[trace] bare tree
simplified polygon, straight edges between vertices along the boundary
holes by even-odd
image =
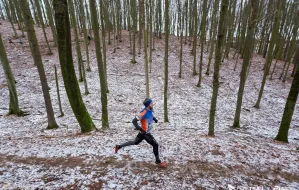
[[[10,101],[9,102],[9,113],[7,114],[14,114],[19,116],[23,115],[23,113],[19,107],[17,91],[16,92],[15,80],[9,64],[4,46],[3,44],[1,32],[0,35],[0,61],[3,67],[4,73],[7,81],[9,92]]]
[[[229,0],[222,0],[221,7],[219,22],[218,31],[218,36],[216,45],[215,56],[214,70],[213,79],[213,90],[210,109],[209,127],[209,131],[208,135],[213,136],[214,136],[214,125],[216,109],[218,92],[219,84],[219,73],[221,58],[221,51],[223,44],[225,36],[225,27],[224,22],[225,16],[226,18],[228,4]]]
[[[95,0],[89,0],[90,5],[90,9],[92,21],[92,26],[94,34],[94,38],[96,50],[96,53],[98,68],[99,75],[101,88],[101,93],[102,113],[102,128],[104,129],[108,129],[109,127],[108,117],[107,100],[107,88],[105,80],[104,68],[102,58],[101,47],[100,43],[99,32],[98,28],[99,28],[97,13],[96,9],[96,5]]]
[[[48,125],[47,129],[51,129],[58,128],[58,126],[55,119],[50,95],[49,90],[49,88],[42,61],[42,58],[39,49],[38,42],[36,37],[35,30],[33,25],[33,21],[29,7],[27,0],[19,0],[20,6],[22,10],[25,25],[27,33],[29,44],[30,42],[30,47],[35,66],[36,66],[38,71],[41,83],[46,109],[48,120]]]

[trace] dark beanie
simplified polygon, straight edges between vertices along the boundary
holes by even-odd
[[[144,101],[144,106],[147,107],[152,103],[152,100],[150,99],[146,99],[148,100]]]

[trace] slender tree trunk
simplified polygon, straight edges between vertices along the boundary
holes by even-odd
[[[35,7],[33,0],[30,0],[30,4],[31,3],[34,14],[35,21],[38,27],[39,25],[40,27],[40,24],[39,19],[37,13],[35,9],[36,5]]]
[[[201,22],[200,28],[200,32],[201,50],[200,60],[199,67],[199,77],[197,87],[200,87],[201,86],[202,74],[203,57],[204,50],[204,46],[206,31],[205,32],[206,24],[207,10],[207,0],[204,0],[203,7],[203,14],[202,18],[203,18]]]
[[[21,31],[21,26],[18,18],[17,15],[13,1],[14,0],[8,0],[8,3],[11,11],[12,19],[13,19],[15,23],[17,23],[19,31],[20,29]]]
[[[179,74],[179,78],[182,78],[182,61],[183,47],[183,32],[181,29],[180,43],[180,67]]]
[[[145,71],[146,87],[146,98],[149,98],[150,96],[149,79],[148,64],[148,57],[147,42],[147,30],[144,29],[144,50],[145,66]]]
[[[24,27],[22,23],[24,22],[22,16],[21,10],[17,1],[18,0],[13,0],[13,2],[15,6],[16,10],[16,14],[18,18],[18,23],[20,24],[20,28],[22,33],[22,37],[25,37],[24,31]]]
[[[138,41],[139,47],[138,54],[141,54],[141,40],[143,32],[142,33],[144,22],[144,0],[138,0],[139,4],[139,33],[138,37],[139,35]]]
[[[239,86],[237,102],[233,126],[235,128],[239,128],[240,126],[240,118],[242,102],[243,95],[245,86],[247,73],[250,60],[253,49],[254,43],[254,34],[256,22],[256,16],[258,4],[258,0],[251,0],[251,13],[250,22],[249,26],[247,30],[247,35],[245,41],[246,46],[244,46],[244,58],[242,68],[240,75],[240,86]]]
[[[168,101],[168,50],[169,32],[169,4],[168,0],[164,0],[165,2],[165,13],[164,11],[165,17],[165,49],[164,66],[165,79],[164,90],[164,122],[168,122],[169,121],[168,116],[167,99]]]
[[[128,18],[126,18],[128,14],[127,15],[128,7],[126,5],[127,0],[123,0],[123,10],[124,8],[123,13],[123,20],[124,30],[128,29],[127,28],[127,22],[126,24],[127,19]]]
[[[57,36],[54,24],[54,22],[52,14],[51,7],[49,1],[50,0],[44,0],[46,7],[47,17],[48,15],[49,22],[51,29],[53,37],[54,45],[57,46]]]
[[[242,44],[240,43],[241,39],[240,41],[241,35],[241,29],[242,15],[243,11],[241,11],[243,6],[243,0],[241,0],[241,2],[239,6],[239,14],[238,25],[237,34],[236,41],[236,45],[234,57],[235,59],[235,56],[239,50]],[[238,56],[239,58],[239,55]]]
[[[278,60],[276,59],[273,69],[271,75],[270,80],[272,80],[273,76],[277,63]]]
[[[214,136],[214,124],[216,109],[218,92],[219,84],[219,73],[221,58],[221,51],[223,44],[225,36],[225,27],[227,27],[228,26],[224,26],[224,20],[226,16],[227,12],[228,2],[230,0],[222,0],[221,7],[219,23],[218,30],[218,37],[216,45],[215,56],[214,70],[213,79],[213,90],[210,109],[209,127],[209,131],[208,135],[213,136]]]
[[[44,22],[45,26],[49,26],[47,18],[45,12],[43,4],[42,4],[41,8],[43,17],[45,22],[45,24]]]
[[[260,91],[259,94],[258,99],[254,107],[259,108],[265,84],[267,75],[268,75],[272,60],[273,56],[273,51],[276,40],[278,33],[279,27],[279,23],[281,11],[281,5],[285,4],[285,0],[282,0],[277,2],[276,13],[275,11],[275,16],[272,33],[269,48],[267,58],[266,60],[264,73]]]
[[[162,10],[161,1],[158,0],[158,15],[159,19],[158,20],[159,26],[159,30],[157,35],[159,35],[159,38],[162,39]]]
[[[10,101],[9,102],[9,110],[8,114],[14,114],[19,116],[23,115],[23,113],[19,107],[18,98],[18,97],[15,84],[15,79],[11,70],[9,63],[3,43],[1,33],[0,34],[0,61],[3,67],[3,70],[7,81],[9,92]]]
[[[90,65],[89,54],[89,49],[88,47],[89,43],[87,30],[85,21],[86,21],[85,13],[84,11],[83,0],[79,0],[80,15],[82,22],[84,38],[84,42],[85,46],[86,54],[87,68],[86,69],[87,71],[91,71]]]
[[[219,0],[215,0],[215,2],[213,6],[214,8],[213,7],[212,19],[212,23],[211,30],[213,31],[212,34],[211,40],[210,45],[211,43],[211,49],[209,53],[207,69],[205,74],[208,75],[209,75],[211,62],[214,51],[214,46],[215,48],[214,42],[216,34],[217,25],[217,21],[216,16],[218,11],[219,5]]]
[[[106,52],[107,54],[106,49],[106,42],[105,38],[106,32],[106,26],[104,20],[104,14],[105,16],[104,12],[106,7],[106,5],[103,1],[103,3],[100,3],[100,7],[101,13],[100,17],[102,28],[102,32],[100,33],[102,33],[103,49],[103,60],[105,76],[105,81],[107,89],[107,93],[109,93],[107,77],[107,63]]]
[[[90,4],[90,9],[92,21],[92,26],[94,34],[95,45],[96,49],[96,53],[98,68],[99,75],[101,88],[101,93],[102,113],[102,128],[104,129],[108,129],[109,127],[108,117],[107,100],[107,88],[105,80],[105,76],[104,67],[102,60],[101,45],[100,46],[99,32],[98,28],[99,28],[97,15],[96,6],[95,0],[89,0]]]
[[[154,34],[153,39],[152,49],[154,52],[155,48],[155,38],[157,35],[157,27],[156,29],[157,25],[158,24],[154,24],[157,23],[157,17],[155,17],[153,23],[154,23],[153,34],[154,32],[153,36]],[[156,3],[153,3],[153,7],[152,8],[153,12],[152,16],[154,16],[155,15],[157,11],[155,13],[155,8],[154,10],[155,5],[158,3],[154,4]]]
[[[51,99],[49,91],[49,88],[42,61],[42,58],[39,49],[38,42],[36,36],[32,18],[27,0],[19,0],[20,6],[22,9],[24,21],[27,32],[28,40],[30,44],[30,47],[33,59],[34,59],[34,63],[37,67],[38,72],[40,77],[41,84],[46,108],[48,120],[48,125],[47,129],[51,129],[58,128],[58,126],[55,120]]]
[[[291,36],[291,32],[289,32],[287,39],[287,44],[285,50],[284,49],[282,60],[286,60],[287,53],[290,46]]]
[[[291,76],[292,77],[296,76],[295,75],[296,70],[298,66],[298,64],[294,64],[293,70]]]
[[[246,29],[248,25],[248,22],[250,13],[249,9],[250,11],[250,7],[248,3],[247,1],[247,3],[245,2],[243,13],[242,23],[242,27],[241,31],[239,51],[241,55],[241,57],[242,59],[244,55],[243,55],[245,43],[244,43],[246,35]]]
[[[117,42],[116,37],[116,24],[115,19],[116,21],[115,16],[116,18],[115,9],[114,1],[112,2],[111,3],[112,16],[113,26],[113,53],[117,52],[116,51],[116,40]]]
[[[52,52],[48,41],[46,32],[45,31],[45,26],[43,20],[42,13],[39,2],[38,0],[35,0],[35,4],[37,7],[37,11],[40,23],[41,23],[42,28],[44,36],[48,49],[48,54],[51,55],[52,55]]]
[[[10,22],[12,26],[14,33],[14,35],[17,39],[18,37],[18,35],[15,28],[12,18],[10,11],[10,10],[6,1],[7,0],[2,0],[3,3],[5,8],[8,19]]]
[[[73,31],[75,39],[76,48],[77,56],[78,65],[79,75],[79,82],[83,82],[84,78],[83,80],[82,67],[83,62],[82,59],[81,50],[78,37],[77,26],[75,14],[72,0],[68,0],[70,14],[71,18],[71,22],[73,23]]]
[[[118,11],[117,12],[117,16],[118,20],[117,22],[118,38],[118,42],[122,42],[122,34],[121,30],[122,28],[121,24],[122,20],[122,14],[123,8],[122,10],[120,0],[118,0],[117,3],[117,10],[120,10]]]
[[[183,33],[184,19],[184,15],[185,15],[183,11],[182,10],[180,15],[182,15],[181,21],[180,24],[180,65],[179,74],[179,78],[182,78],[182,63],[183,47]],[[179,0],[178,3],[180,3]]]
[[[196,68],[196,64],[197,50],[196,52],[197,48],[197,0],[194,0],[193,15],[194,28],[193,31],[193,48],[192,50],[194,58],[193,61],[193,76],[197,75]]]
[[[0,18],[3,20],[5,20],[5,17],[3,13],[3,9],[1,3],[0,5],[0,15],[1,17]]]
[[[131,14],[133,22],[133,28],[132,26],[133,32],[132,30],[133,34],[133,53],[132,51],[133,56],[131,61],[132,63],[136,63],[136,57],[135,59],[136,53],[136,29],[137,25],[136,22],[137,24],[136,8],[136,0],[131,0]]]
[[[89,36],[92,37],[92,27],[91,20],[89,14],[90,16],[89,10],[88,12],[87,0],[85,0],[85,8],[86,12],[87,20],[89,27]]]
[[[149,48],[150,54],[149,60],[150,64],[150,72],[151,74],[152,66],[152,53],[153,47],[152,49],[153,40],[153,36],[152,21],[153,2],[152,4],[153,1],[150,1],[149,10],[149,17],[150,33],[150,40],[149,38],[150,43],[149,47],[151,48]]]
[[[263,58],[266,58],[266,56],[268,49],[269,45],[269,41],[272,29],[272,23],[271,26],[267,34],[266,41],[264,45],[263,51],[264,49],[263,54]],[[264,68],[263,69],[264,71]]]
[[[194,24],[192,23],[195,23],[194,16],[192,18],[192,12],[194,13],[194,11],[192,11],[192,9],[193,7],[193,10],[195,5],[197,8],[197,4],[196,4],[191,0],[189,0],[189,36],[190,46],[191,44],[191,40],[192,38],[190,37],[194,36],[194,30],[193,32]],[[197,15],[196,18],[197,20]],[[197,31],[197,28],[196,29]],[[197,33],[196,34],[197,36]]]
[[[286,77],[289,69],[289,67],[291,63],[291,61],[286,63],[288,64],[287,65],[284,75],[282,82],[285,82],[286,81]],[[294,53],[294,52],[293,51],[293,53]],[[292,55],[293,55],[293,54],[292,53]]]
[[[188,1],[190,0],[186,0],[185,3],[185,24],[186,24],[185,28],[186,26],[185,31],[186,29],[185,36],[185,45],[187,43],[187,39],[188,33],[189,32],[188,29]]]
[[[276,137],[275,136],[275,140],[286,142],[288,142],[288,133],[290,125],[294,111],[297,100],[298,95],[299,91],[299,67],[297,67],[296,70],[295,74],[291,87],[287,100],[284,111],[282,119],[278,133]]]
[[[298,22],[299,13],[299,9],[294,16],[294,25],[292,33],[292,40],[287,54],[287,58],[286,62],[289,64],[287,64],[287,68],[286,70],[283,78],[283,82],[285,82],[287,73],[288,71],[292,56],[295,50],[296,46],[296,42],[298,30],[299,20]],[[294,1],[298,3],[298,0]]]
[[[54,65],[55,73],[55,77],[57,92],[57,96],[60,113],[60,116],[58,117],[63,117],[64,115],[63,111],[62,110],[61,102],[60,93],[59,86],[58,77],[56,65]]]
[[[128,0],[128,15],[127,20],[128,18],[127,22],[129,34],[130,48],[129,54],[132,54],[132,26],[130,16],[131,18],[131,11],[130,0]]]
[[[54,0],[55,20],[56,28],[57,32],[58,48],[59,57],[61,68],[63,78],[67,95],[72,109],[79,124],[81,128],[81,132],[87,132],[95,130],[96,128],[86,108],[82,98],[79,86],[77,82],[76,74],[75,73],[72,55],[71,35],[70,30],[69,16],[68,9],[67,0]]]

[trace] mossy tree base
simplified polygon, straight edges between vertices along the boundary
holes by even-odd
[[[235,128],[240,128],[240,122],[238,120],[236,123],[235,121],[232,127]]]
[[[47,128],[48,129],[55,129],[59,128],[59,127],[56,123],[52,125],[48,125]]]

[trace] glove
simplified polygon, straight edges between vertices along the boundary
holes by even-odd
[[[153,116],[153,120],[156,122],[154,123],[158,123],[158,119],[154,117]]]

